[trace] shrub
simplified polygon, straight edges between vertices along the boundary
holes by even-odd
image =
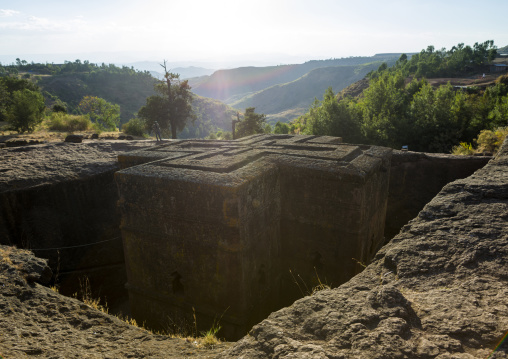
[[[473,155],[475,151],[471,143],[461,142],[458,146],[454,146],[452,149],[452,154],[457,155]]]
[[[508,127],[500,127],[493,131],[489,130],[482,130],[478,136],[476,141],[478,145],[478,150],[481,152],[487,152],[496,153],[503,142],[508,133]]]
[[[48,128],[51,130],[65,132],[84,131],[88,130],[92,128],[92,124],[90,120],[87,116],[75,115],[70,115],[65,113],[59,112],[53,112],[49,119]]]
[[[126,123],[122,125],[122,132],[125,134],[135,136],[142,136],[144,135],[146,126],[144,121],[142,119],[136,118],[132,118]]]
[[[52,106],[52,111],[55,112],[60,112],[67,113],[67,109],[63,103],[57,103]]]
[[[45,108],[43,95],[40,92],[27,89],[16,91],[13,92],[13,102],[9,109],[7,120],[13,129],[20,133],[27,132],[33,132],[36,126],[42,122]]]
[[[482,130],[475,141],[478,146],[476,150],[474,148],[470,143],[462,142],[457,146],[453,147],[452,154],[459,155],[472,155],[476,152],[482,153],[487,152],[494,154],[498,151],[508,134],[508,127],[500,127],[493,131],[491,130]]]
[[[95,128],[99,130],[105,130],[116,131],[116,127],[119,123],[120,119],[120,106],[109,102],[102,98],[90,96],[84,96],[78,106],[79,110],[84,114],[89,116],[92,122],[96,125]]]
[[[232,140],[233,138],[232,133],[229,131],[225,131],[224,133],[223,131],[222,138],[224,140]]]

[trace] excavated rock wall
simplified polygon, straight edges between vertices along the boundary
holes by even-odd
[[[149,141],[90,141],[82,144],[57,143],[24,147],[0,149],[0,243],[32,248],[38,256],[48,258],[63,292],[70,295],[80,290],[79,279],[88,276],[95,296],[107,297],[109,306],[114,307],[116,298],[120,301],[127,297],[124,285],[126,278],[122,247],[119,236],[119,217],[116,211],[117,192],[112,175],[118,168],[117,156],[123,152],[155,144]],[[474,158],[466,159],[454,156],[394,152],[392,163],[386,228],[396,232],[408,219],[413,217],[423,206],[447,181],[467,174],[486,160]],[[119,165],[127,167],[168,156],[164,151],[153,151],[147,158],[145,151],[125,158]],[[269,267],[264,267],[251,282],[259,284],[253,291],[261,302],[268,287],[262,284],[264,276],[273,270]],[[307,261],[319,265],[322,260],[317,255]],[[407,211],[404,218],[389,215],[403,210]],[[397,203],[398,211],[390,211],[391,203]],[[296,286],[291,286],[287,291],[300,293]],[[279,197],[270,195],[270,201],[276,202]],[[391,218],[396,218],[396,224],[392,226]],[[287,244],[291,244],[291,236],[287,236]],[[426,186],[427,182],[432,182],[434,186]],[[288,198],[287,192],[280,198]],[[40,250],[49,248],[59,248],[54,250]],[[268,216],[277,216],[277,212]],[[406,180],[397,182],[401,178]]]
[[[230,350],[223,354],[224,358],[459,358],[508,358],[508,343],[500,344],[508,326],[508,176],[508,139],[495,159],[469,177],[447,184],[434,199],[385,246],[378,252],[373,261],[364,271],[339,287],[331,290],[325,290],[299,300],[291,306],[271,314],[268,318],[256,326]]]
[[[81,290],[80,286],[84,276],[88,277],[95,295],[108,297],[109,304],[114,306],[117,300],[126,295],[123,283],[126,279],[121,236],[118,226],[120,220],[115,204],[118,197],[116,187],[113,181],[114,169],[90,178],[0,193],[2,243],[30,249],[39,256],[49,259],[58,284],[64,294],[71,295]]]
[[[486,165],[492,157],[488,156],[477,157],[473,156],[459,156],[444,154],[437,154],[400,151],[393,151],[390,172],[390,180],[385,228],[385,238],[387,242],[397,234],[404,225],[417,216],[424,206],[434,198],[445,185],[455,180],[468,177],[476,171]]]
[[[112,141],[95,141],[81,144],[57,143],[24,147],[0,149],[0,244],[9,245],[31,249],[36,255],[48,259],[54,274],[53,280],[59,285],[62,293],[70,295],[81,291],[84,277],[88,277],[94,297],[107,297],[108,305],[113,308],[128,298],[124,285],[126,278],[123,251],[119,226],[120,220],[116,205],[118,194],[113,175],[118,170],[117,155],[122,152],[145,147],[149,144],[145,141],[130,142]]]
[[[164,326],[160,321],[179,308],[200,315],[206,315],[212,319],[224,312],[221,322],[229,339],[237,337],[273,310],[293,301],[301,295],[293,284],[294,277],[300,279],[302,287],[319,277],[335,283],[343,283],[359,270],[359,266],[352,258],[368,262],[382,243],[389,173],[390,149],[368,146],[337,144],[337,138],[314,136],[282,136],[258,135],[235,141],[182,141],[137,153],[124,155],[119,160],[151,156],[163,159],[122,170],[116,174],[120,195],[119,206],[122,212],[122,227],[132,313],[138,321],[146,320],[149,325]]]

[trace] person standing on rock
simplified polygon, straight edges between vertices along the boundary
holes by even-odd
[[[154,132],[157,141],[162,141],[161,130],[159,125],[157,121],[155,121],[152,127],[152,131]]]

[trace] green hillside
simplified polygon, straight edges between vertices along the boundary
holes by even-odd
[[[362,79],[369,72],[376,69],[380,66],[380,62],[376,62],[363,65],[353,66],[340,66],[319,68],[312,70],[303,76],[296,80],[288,83],[276,85],[247,96],[237,101],[230,103],[233,108],[243,109],[249,107],[255,107],[257,112],[266,114],[269,123],[274,123],[278,121],[287,122],[305,113],[316,97],[325,92],[328,87],[332,87],[334,90],[339,91],[353,83]]]
[[[307,113],[290,123],[293,133],[338,136],[348,143],[361,143],[384,146],[399,149],[403,146],[413,151],[436,152],[473,153],[475,143],[480,153],[491,153],[508,131],[508,74],[505,69],[498,70],[490,66],[497,55],[493,40],[471,46],[460,43],[449,50],[444,49],[438,50],[430,46],[410,58],[403,54],[392,68],[384,65],[368,74],[365,79],[336,94],[329,88],[325,93],[322,101],[316,100]]]
[[[320,60],[309,61],[303,64],[299,64],[259,67],[244,67],[217,71],[211,75],[189,80],[189,84],[193,87],[193,92],[199,95],[217,99],[229,103],[235,102],[247,95],[267,88],[278,84],[282,84],[294,81],[313,70],[318,68],[342,66],[356,66],[377,61],[395,61],[401,54],[381,54],[370,57],[353,57],[340,59]]]
[[[231,107],[217,100],[216,100],[195,95],[193,99],[192,106],[197,118],[194,124],[190,124],[179,134],[178,138],[201,138],[205,137],[210,133],[214,133],[219,129],[227,131],[231,131],[232,124],[232,120],[236,118],[237,111]]]
[[[0,76],[11,76],[25,79],[40,89],[45,99],[46,105],[49,109],[56,103],[64,105],[69,113],[78,113],[78,105],[84,96],[94,96],[102,98],[109,102],[120,106],[120,126],[135,117],[140,108],[146,104],[146,99],[154,94],[154,85],[157,81],[148,71],[142,72],[126,67],[119,68],[112,64],[108,65],[102,64],[101,66],[84,61],[77,60],[73,62],[65,62],[65,64],[40,64],[18,61],[17,65],[5,66],[0,66]],[[217,100],[194,95],[192,106],[196,116],[196,121],[188,126],[178,137],[183,138],[204,137],[218,129],[231,130],[231,119],[236,116],[236,110]]]
[[[147,73],[134,72],[132,73],[118,73],[99,72],[95,73],[71,73],[59,75],[45,76],[38,81],[38,84],[45,93],[46,97],[52,98],[56,97],[68,105],[68,109],[72,112],[77,106],[83,97],[88,95],[103,98],[109,102],[120,105],[121,115],[121,123],[125,123],[136,114],[140,107],[144,105],[147,97],[154,94],[153,87],[155,80],[152,76]]]
[[[501,48],[499,48],[497,52],[500,54],[507,54],[508,52],[508,45],[506,46],[505,46]]]

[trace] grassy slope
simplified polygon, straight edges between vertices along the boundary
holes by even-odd
[[[40,79],[38,85],[45,91],[67,103],[71,112],[75,109],[83,97],[88,95],[101,97],[112,103],[119,104],[121,111],[121,123],[125,123],[134,116],[140,108],[146,104],[146,98],[154,94],[153,86],[155,79],[142,76],[131,76],[119,74],[108,74],[102,78],[96,78],[79,74],[65,74],[67,75],[47,76]],[[196,96],[193,102],[193,107],[198,117],[195,126],[201,126],[203,132],[213,128],[231,129],[231,117],[237,112],[230,107],[217,100]],[[208,132],[198,134],[205,136]],[[52,99],[47,101],[51,105]]]
[[[310,61],[303,64],[286,65],[262,67],[244,67],[240,68],[216,71],[213,75],[189,80],[190,85],[193,87],[193,92],[199,95],[217,99],[230,103],[237,101],[247,95],[267,88],[278,84],[282,84],[294,81],[313,70],[318,68],[342,66],[355,66],[378,61],[393,61],[397,59],[400,54],[384,54],[371,57],[357,57],[341,59],[320,60]]]
[[[154,94],[153,86],[154,80],[146,77],[136,76],[129,76],[118,74],[108,74],[103,78],[76,73],[43,77],[38,84],[42,89],[57,97],[68,104],[70,112],[76,108],[83,97],[89,95],[103,98],[109,102],[120,105],[121,113],[121,123],[124,123],[131,119],[141,106],[145,104],[147,97]]]
[[[378,62],[369,64],[357,66],[342,66],[319,68],[313,70],[296,80],[285,84],[277,85],[268,88],[251,95],[245,97],[238,101],[232,103],[231,106],[241,109],[248,107],[255,107],[257,112],[266,114],[270,122],[283,121],[288,121],[305,113],[316,97],[321,98],[327,88],[331,86],[334,91],[339,91],[353,83],[362,79],[369,72],[378,68],[381,63]]]

